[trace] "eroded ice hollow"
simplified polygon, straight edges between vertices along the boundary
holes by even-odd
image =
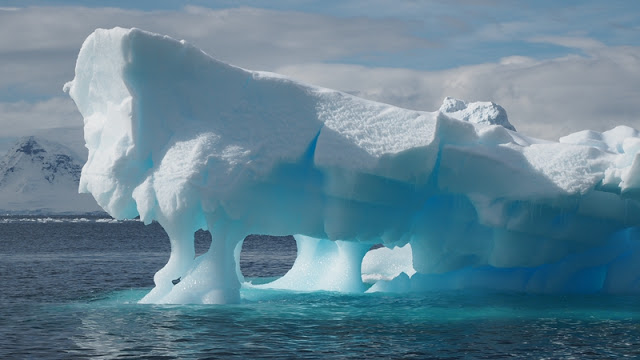
[[[147,303],[238,303],[243,278],[238,265],[242,240],[249,234],[296,235],[299,256],[290,272],[266,287],[301,290],[365,291],[360,263],[373,244],[386,245],[366,256],[367,278],[374,283],[367,291],[412,291],[477,287],[537,292],[639,292],[640,280],[640,139],[638,131],[622,126],[603,133],[584,131],[561,138],[559,143],[537,140],[515,132],[502,108],[492,103],[468,103],[448,98],[436,112],[413,111],[365,100],[337,91],[310,86],[276,74],[244,70],[218,61],[182,41],[134,29],[95,30],[85,41],[78,56],[74,80],[64,85],[84,118],[89,158],[82,172],[80,191],[91,193],[100,205],[115,218],[141,217],[144,222],[159,221],[171,239],[170,261],[155,276],[155,288],[140,301]],[[210,251],[195,258],[193,233],[200,228],[212,232]]]

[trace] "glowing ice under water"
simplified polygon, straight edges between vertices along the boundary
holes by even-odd
[[[361,278],[363,258],[372,244],[412,247],[394,251],[379,249],[367,256],[364,273],[375,284],[368,291],[416,291],[443,288],[479,287],[541,292],[640,292],[640,253],[638,249],[640,214],[640,138],[637,130],[622,126],[604,133],[579,132],[554,143],[530,138],[514,131],[503,108],[491,103],[468,103],[448,98],[437,112],[412,111],[365,100],[341,92],[305,85],[276,74],[250,71],[224,64],[182,41],[133,29],[97,30],[86,39],[78,56],[74,80],[64,86],[83,114],[89,158],[83,169],[79,191],[91,193],[104,209],[117,219],[139,216],[148,223],[156,219],[171,237],[171,259],[154,277],[156,287],[141,301],[148,303],[237,303],[243,278],[238,265],[242,240],[249,234],[296,235],[298,258],[290,273],[265,287],[305,290],[365,291]],[[193,233],[202,228],[213,234],[210,250],[195,259]]]

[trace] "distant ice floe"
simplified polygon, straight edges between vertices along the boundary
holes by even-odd
[[[111,223],[115,224],[120,223],[134,221],[140,221],[135,219],[121,219],[121,220],[110,218],[88,218],[80,217],[76,218],[58,217],[53,218],[51,217],[35,217],[37,216],[30,217],[0,216],[0,224],[25,223],[39,223],[43,224],[52,223]]]

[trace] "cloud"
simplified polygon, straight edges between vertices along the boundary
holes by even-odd
[[[283,66],[278,71],[289,76],[322,86],[339,89],[360,96],[409,108],[432,111],[438,109],[444,96],[452,96],[471,101],[493,101],[505,107],[513,124],[519,131],[532,136],[548,139],[554,139],[572,132],[587,129],[603,131],[622,123],[638,128],[640,124],[640,63],[640,47],[604,47],[591,54],[582,56],[575,55],[546,60],[536,60],[522,56],[506,58],[499,62],[431,72],[404,69],[370,68],[355,65],[321,64]]]
[[[73,104],[61,91],[62,84],[73,77],[75,58],[84,38],[97,27],[132,26],[186,40],[221,60],[250,69],[277,71],[307,82],[338,89],[376,100],[416,109],[435,110],[446,95],[470,100],[491,100],[505,106],[514,125],[521,131],[539,137],[553,139],[570,132],[588,128],[604,130],[620,123],[638,127],[640,84],[640,52],[636,46],[611,46],[583,31],[585,21],[581,16],[566,22],[567,15],[579,13],[567,8],[556,13],[545,7],[538,17],[534,16],[539,10],[526,6],[516,9],[507,2],[491,1],[459,7],[444,1],[429,1],[427,6],[415,1],[402,1],[392,12],[357,0],[341,3],[333,12],[343,12],[345,16],[322,15],[299,12],[244,8],[216,10],[192,6],[176,11],[145,11],[113,8],[59,7],[32,7],[0,11],[0,129],[0,136],[20,136],[41,128],[80,126],[81,119]],[[433,57],[450,68],[438,71],[424,71],[390,67],[402,65],[402,56],[410,64],[428,63]],[[376,58],[381,55],[387,60],[383,68],[343,64],[350,59]],[[541,56],[524,51],[530,44],[554,46],[558,48]],[[623,25],[630,23],[625,14],[617,14],[609,19]],[[591,11],[600,29],[604,20],[600,13]],[[479,61],[483,64],[460,66],[455,61]],[[357,16],[365,3],[369,10],[362,13],[372,18]],[[383,0],[377,0],[376,4],[388,6]],[[633,30],[625,29],[625,34],[638,33]]]
[[[32,103],[23,101],[8,103],[0,103],[0,125],[2,136],[7,137],[14,137],[34,134],[35,129],[49,129],[72,126],[78,127],[82,126],[83,121],[72,100],[66,97],[57,97]]]
[[[602,49],[606,47],[604,43],[591,38],[583,37],[561,36],[542,36],[538,37],[531,37],[528,41],[536,43],[543,43],[556,45],[571,48],[579,49],[587,51],[592,51]]]
[[[13,93],[17,87],[21,92],[30,92],[36,96],[57,96],[61,84],[72,77],[75,57],[84,39],[97,27],[110,28],[116,26],[141,28],[188,41],[221,60],[252,69],[272,70],[277,66],[314,61],[329,61],[356,54],[398,51],[428,46],[427,41],[410,35],[402,22],[393,20],[343,19],[319,15],[248,8],[213,10],[197,7],[188,7],[181,11],[143,11],[108,8],[60,7],[33,7],[0,13],[0,96],[10,88]]]
[[[356,54],[398,51],[429,46],[428,42],[409,34],[401,21],[394,20],[350,19],[302,13],[248,8],[216,10],[190,6],[178,11],[145,11],[110,8],[63,7],[34,7],[0,11],[0,103],[0,124],[4,129],[0,135],[23,133],[53,123],[65,126],[76,124],[78,115],[69,107],[61,108],[62,85],[73,78],[75,59],[82,42],[97,27],[110,28],[115,26],[137,27],[171,36],[177,39],[184,39],[221,60],[251,69],[272,70],[279,66],[314,61],[333,61]],[[41,109],[54,107],[51,112]]]
[[[6,13],[0,13],[0,53],[56,50],[68,49],[77,52],[84,38],[97,27],[136,27],[168,35],[178,39],[185,39],[213,55],[243,66],[268,68],[278,65],[303,62],[312,59],[319,61],[329,60],[362,52],[394,51],[427,46],[427,41],[409,34],[404,23],[397,20],[375,20],[363,18],[347,19],[295,12],[286,12],[252,8],[241,8],[218,10],[189,6],[181,11],[143,11],[108,8],[60,7],[43,7],[27,8]],[[261,54],[260,58],[256,59],[256,54]]]

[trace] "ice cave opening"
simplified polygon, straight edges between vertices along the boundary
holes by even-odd
[[[252,234],[246,237],[243,241],[240,256],[240,268],[245,282],[262,283],[271,282],[287,273],[292,267],[297,255],[297,249],[294,236],[273,236]]]
[[[388,248],[379,243],[373,245],[351,246],[347,243],[296,236],[273,236],[252,234],[244,238],[237,246],[241,248],[238,263],[239,267],[238,278],[240,282],[252,287],[304,291],[315,291],[319,290],[358,293],[375,290],[374,284],[380,281],[391,281],[399,276],[409,277],[416,273],[412,266],[412,254],[410,245]],[[195,261],[201,256],[206,256],[211,247],[212,237],[208,230],[199,229],[194,234]],[[171,281],[174,286],[179,284],[187,273]],[[343,278],[348,281],[336,281]]]
[[[303,253],[310,250],[303,244],[297,243],[294,236],[274,236],[253,234],[245,237],[240,244],[241,248],[239,260],[241,279],[249,285],[279,288],[269,283],[276,282],[292,270],[298,257],[298,246],[303,246],[302,257],[322,259],[331,263],[331,267],[336,267],[340,259],[329,259],[332,255],[331,251],[321,255],[316,250],[322,246],[317,246],[313,255]],[[360,268],[360,276],[366,290],[378,281],[383,280],[389,281],[395,278],[403,272],[408,276],[412,276],[415,272],[412,266],[412,254],[410,245],[388,248],[379,243],[369,246],[360,262],[360,266],[354,265],[355,269]],[[211,233],[207,230],[198,229],[194,234],[195,259],[206,254],[210,249],[212,241]],[[182,276],[171,281],[176,286],[181,280]],[[329,290],[329,287],[318,287],[315,289]],[[322,267],[321,274],[327,271],[326,267]],[[358,285],[355,290],[363,290]],[[304,290],[297,286],[294,290]],[[299,271],[300,265],[293,271]],[[332,243],[327,243],[323,247],[326,247]],[[311,287],[305,290],[312,290],[315,288]],[[345,291],[345,289],[335,289],[339,291]],[[316,245],[321,241],[315,241]],[[305,278],[310,276],[306,273]]]

